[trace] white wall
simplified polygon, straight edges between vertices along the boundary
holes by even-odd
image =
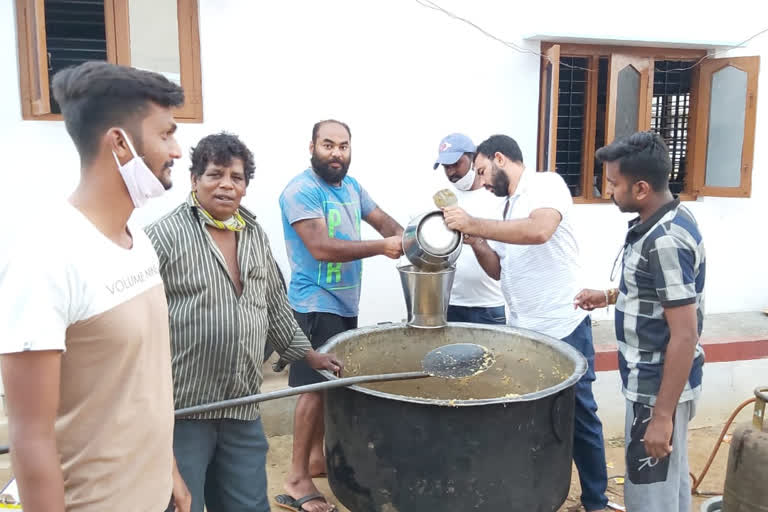
[[[287,269],[277,197],[288,180],[307,166],[311,125],[320,118],[335,117],[350,123],[353,134],[353,162],[350,173],[359,179],[383,208],[404,224],[410,215],[430,208],[431,193],[446,185],[441,173],[430,169],[440,137],[452,131],[464,131],[477,142],[498,131],[516,137],[529,164],[535,161],[538,107],[538,57],[515,52],[466,25],[410,0],[363,2],[351,0],[264,2],[241,0],[199,0],[205,124],[183,124],[177,136],[185,150],[206,134],[224,129],[240,134],[256,155],[257,175],[249,189],[245,204],[256,212],[267,231],[280,264]],[[713,11],[698,2],[648,1],[621,15],[614,1],[532,2],[522,8],[501,0],[444,0],[439,3],[505,39],[536,50],[539,43],[522,41],[523,34],[559,32],[587,36],[697,41],[713,39],[738,42],[767,25],[766,16],[744,14],[768,9],[763,1],[732,0],[727,11]],[[752,199],[705,198],[690,204],[704,231],[709,256],[707,312],[754,310],[768,306],[768,273],[764,272],[766,201],[768,193],[768,152],[765,148],[768,113],[768,74],[761,73]],[[44,209],[49,199],[66,197],[78,179],[78,160],[61,122],[20,121],[15,31],[13,2],[0,2],[0,45],[8,49],[0,58],[0,143],[2,147],[3,218],[0,244],[8,241],[6,226],[30,208]],[[612,262],[623,240],[626,218],[611,205],[579,205],[576,209],[585,261],[584,285],[606,286]],[[381,256],[365,262],[360,324],[400,320],[405,314],[394,262]],[[174,167],[175,190],[135,214],[140,223],[150,221],[180,202],[188,190],[187,156]],[[768,36],[761,37],[742,53],[764,55],[763,70],[768,66]],[[369,228],[363,235],[375,236]]]

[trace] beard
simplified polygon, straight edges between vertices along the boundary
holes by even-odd
[[[491,162],[493,173],[491,181],[491,189],[494,194],[499,197],[506,197],[509,193],[510,180],[504,171],[493,162]]]
[[[145,154],[143,146],[143,141],[140,136],[136,136],[132,131],[131,135],[134,139],[134,147],[137,153],[147,167],[158,180],[166,191],[170,190],[173,185],[172,179],[170,176],[166,176],[166,169],[170,170],[174,164],[174,160],[172,159],[163,163],[163,165],[159,172],[155,172],[153,168],[143,155]]]
[[[173,185],[171,178],[169,177],[166,178],[165,173],[166,169],[170,170],[174,163],[173,159],[164,164],[161,174],[162,178],[158,179],[161,183],[166,191],[171,189]]]
[[[627,213],[632,213],[640,211],[636,206],[630,203],[621,203],[617,201],[616,197],[612,193],[611,198],[612,202],[617,206],[620,212]]]
[[[347,174],[351,159],[346,161],[342,159],[331,158],[326,160],[321,159],[314,152],[311,157],[311,165],[314,171],[327,183],[334,184],[340,183]],[[335,169],[330,166],[334,163],[340,164],[340,168]]]

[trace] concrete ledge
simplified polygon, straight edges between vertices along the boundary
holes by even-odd
[[[761,312],[740,313],[709,315],[705,316],[702,343],[706,357],[705,364],[710,363],[751,360],[768,358],[768,315]],[[595,371],[613,371],[618,369],[618,358],[613,321],[593,321],[593,332],[595,348]]]
[[[706,355],[706,364],[720,362],[728,362],[768,358],[768,338],[756,338],[751,340],[732,341],[724,340],[703,340],[702,344]],[[596,349],[595,360],[595,367],[597,372],[618,370],[618,356],[616,347],[602,346]]]

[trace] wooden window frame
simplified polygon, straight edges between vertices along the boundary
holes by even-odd
[[[651,108],[653,95],[654,65],[653,59],[644,56],[634,55],[627,53],[612,53],[609,57],[608,86],[606,106],[605,140],[607,144],[615,139],[618,92],[618,73],[627,67],[632,67],[639,75],[638,120],[637,131],[646,131],[650,129],[651,119]],[[602,179],[602,199],[610,199],[605,168],[603,168]]]
[[[50,98],[48,69],[40,55],[47,53],[45,47],[44,0],[16,0],[16,9],[21,108],[23,120],[62,120],[62,115],[50,113]],[[179,39],[181,83],[185,94],[185,104],[174,111],[174,116],[179,122],[203,122],[198,0],[177,0],[177,14]],[[107,61],[119,65],[130,66],[130,20],[127,0],[104,0]]]
[[[751,190],[751,179],[757,99],[757,79],[759,68],[759,57],[738,57],[723,59],[706,59],[693,69],[686,148],[687,161],[683,192],[678,196],[683,200],[694,200],[699,196],[749,197]],[[598,66],[600,57],[609,57],[609,69],[606,111],[605,144],[611,143],[615,130],[615,105],[616,93],[616,72],[630,62],[641,74],[641,84],[638,123],[641,130],[650,128],[655,60],[675,60],[698,61],[707,55],[707,50],[597,45],[546,42],[541,45],[542,61],[541,72],[539,132],[537,158],[539,170],[555,171],[555,157],[551,150],[549,162],[544,162],[544,118],[546,94],[557,96],[554,68],[552,73],[554,93],[547,91],[544,81],[546,64],[556,54],[558,62],[553,62],[553,68],[557,66],[561,57],[579,57],[588,59],[588,66],[582,156],[581,196],[573,197],[574,203],[602,203],[608,201],[606,177],[603,169],[603,197],[597,197],[593,190],[595,142],[596,127]],[[707,128],[711,74],[730,64],[747,72],[747,100],[742,165],[742,179],[739,187],[728,188],[708,187],[704,185],[706,168]],[[556,147],[556,113],[554,122],[549,125],[555,127],[555,134],[550,130],[549,148]],[[647,69],[638,69],[639,62],[648,62]],[[557,109],[557,101],[552,101],[553,109]]]
[[[702,62],[696,82],[700,103],[697,107],[694,128],[698,135],[705,143],[697,145],[694,150],[691,166],[700,171],[695,174],[693,182],[695,193],[705,196],[730,197],[750,197],[751,193],[752,170],[755,138],[758,76],[759,72],[759,57],[735,57],[714,59]],[[738,187],[715,187],[706,185],[706,164],[709,115],[709,103],[711,95],[711,82],[713,74],[731,65],[747,73],[747,82],[744,133],[741,164],[741,179]]]
[[[558,91],[560,54],[560,45],[554,45],[543,52],[545,58],[542,62],[540,80],[540,106],[539,114],[540,124],[539,135],[538,170],[554,170],[555,166],[559,97],[554,91]],[[547,67],[551,63],[550,88],[547,90]],[[547,101],[549,101],[549,116],[547,120]]]

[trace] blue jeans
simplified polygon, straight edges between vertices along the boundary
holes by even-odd
[[[589,316],[569,335],[562,340],[583,354],[588,363],[588,370],[576,385],[575,420],[573,458],[578,470],[582,490],[581,501],[587,511],[604,509],[609,501],[605,493],[607,486],[607,473],[602,424],[596,413],[598,408],[592,392],[592,384],[596,377],[594,369],[594,351],[591,320]]]
[[[204,505],[208,512],[270,512],[267,491],[267,482],[265,465],[268,446],[260,419],[249,421],[220,419],[216,420],[176,420],[174,432],[174,452],[179,470],[192,496],[191,512],[203,512]]]
[[[463,322],[485,324],[498,324],[502,325],[506,324],[505,310],[504,306],[492,307],[473,307],[449,305],[447,313],[447,320],[450,322]]]

